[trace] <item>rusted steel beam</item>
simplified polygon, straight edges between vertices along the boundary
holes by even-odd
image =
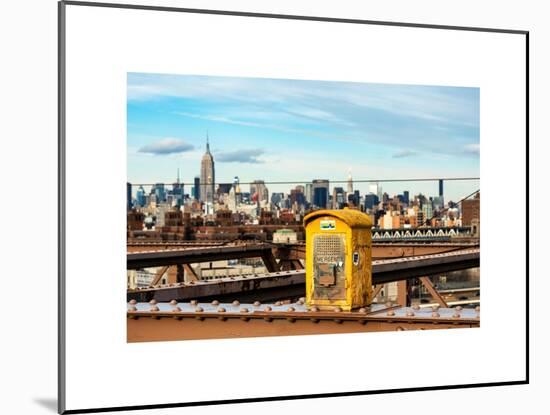
[[[474,248],[451,252],[395,259],[377,260],[373,261],[373,283],[380,284],[429,275],[433,275],[453,271],[479,267],[480,261],[480,252],[479,248]]]
[[[365,309],[349,312],[338,310],[330,311],[306,310],[303,303],[283,305],[272,304],[268,305],[252,304],[220,304],[216,302],[209,304],[198,303],[184,304],[174,302],[170,304],[153,302],[153,304],[134,303],[129,306],[127,314],[127,338],[130,342],[203,339],[253,337],[289,335],[324,334],[383,331],[441,329],[479,327],[479,310],[439,309],[437,311],[398,307],[375,306],[371,309]]]
[[[419,279],[420,281],[432,296],[439,304],[440,306],[444,307],[448,307],[447,303],[437,290],[436,290],[431,281],[428,277],[420,277]]]
[[[268,272],[276,272],[280,270],[279,264],[277,262],[271,250],[267,250],[262,253],[261,257]]]
[[[298,271],[283,271],[274,273],[225,278],[214,280],[193,282],[183,284],[134,290],[128,290],[128,300],[134,299],[142,301],[147,301],[154,298],[158,300],[162,299],[168,301],[174,299],[183,300],[209,298],[216,296],[232,294],[238,295],[252,292],[256,293],[257,298],[262,299],[262,290],[278,289],[284,294],[284,287],[292,287],[292,297],[300,290],[305,293],[305,270]],[[452,270],[466,269],[479,266],[479,249],[451,253],[421,256],[402,260],[387,260],[373,261],[373,284],[380,285],[388,282],[401,281],[406,279],[436,274]],[[273,293],[267,292],[267,298],[273,298]]]
[[[383,287],[383,284],[375,284],[373,288],[373,292],[372,297],[373,299],[377,297],[381,291]]]
[[[455,243],[429,242],[425,243],[411,242],[397,242],[393,243],[373,241],[372,248],[372,255],[373,259],[399,258],[404,257],[450,252],[460,249],[469,248],[477,245],[472,242],[459,242]],[[202,242],[196,241],[167,241],[163,242],[128,242],[127,247],[127,252],[135,252],[168,250],[203,247],[224,246],[231,242],[227,241],[223,242],[207,241]],[[305,259],[305,244],[301,243],[294,244],[282,244],[272,245],[272,250],[275,257],[280,261]]]
[[[207,262],[230,259],[261,257],[271,252],[271,245],[267,244],[253,244],[248,245],[233,245],[217,247],[208,247],[171,250],[154,251],[127,253],[127,269],[134,269],[163,266]]]
[[[168,270],[169,266],[164,266],[157,271],[153,280],[151,284],[154,285],[158,285],[166,272]]]
[[[187,275],[189,281],[198,281],[199,279],[197,275],[194,270],[190,264],[183,264],[183,267]]]
[[[299,260],[293,260],[292,259],[291,264],[293,268],[291,269],[298,270],[302,270],[305,268]]]
[[[281,271],[269,274],[263,274],[235,277],[227,277],[220,280],[196,281],[190,281],[185,283],[161,286],[161,287],[132,290],[128,290],[127,295],[128,300],[147,301],[154,299],[160,302],[164,301],[179,300],[222,298],[239,298],[243,301],[243,296],[249,294],[257,299],[266,299],[258,293],[266,291],[265,295],[272,299],[275,294],[281,299],[287,291],[289,296],[302,296],[305,291],[305,271]]]
[[[408,281],[406,280],[402,280],[397,282],[397,302],[400,306],[404,307],[408,306]]]

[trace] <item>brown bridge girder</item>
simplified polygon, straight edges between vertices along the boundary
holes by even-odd
[[[423,318],[388,316],[379,313],[375,315],[360,315],[356,313],[266,313],[225,313],[221,314],[157,312],[151,313],[144,312],[138,313],[127,313],[127,339],[130,342],[232,338],[321,334],[407,330],[423,330],[479,327],[479,318]]]
[[[373,259],[395,258],[429,254],[444,253],[476,246],[475,243],[467,242],[452,242],[446,243],[438,242],[434,243],[402,242],[389,243],[373,242],[372,247],[372,255]],[[127,253],[170,250],[179,249],[190,249],[227,246],[227,243],[187,243],[179,241],[169,241],[171,242],[127,243]],[[293,261],[305,259],[305,244],[299,243],[297,244],[271,244],[273,255],[280,261]],[[247,246],[242,243],[241,247]]]
[[[231,295],[236,298],[245,291],[249,294],[253,291],[257,298],[261,300],[261,292],[272,289],[293,288],[295,293],[298,289],[305,293],[305,271],[279,272],[261,275],[225,278],[218,280],[200,281],[194,284],[189,283],[172,286],[156,287],[144,289],[128,290],[127,296],[128,300],[148,301],[154,299],[161,301],[213,298],[223,295]],[[381,260],[373,261],[372,270],[373,284],[377,285],[451,271],[479,267],[479,248],[441,254],[426,255],[409,258]]]
[[[209,262],[231,259],[236,259],[260,257],[266,261],[266,267],[274,271],[279,270],[272,253],[272,249],[270,244],[247,244],[245,245],[233,245],[223,246],[165,250],[157,250],[134,252],[127,253],[127,269],[139,269],[143,268]]]

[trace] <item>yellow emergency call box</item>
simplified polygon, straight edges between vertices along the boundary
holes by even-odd
[[[340,210],[317,210],[305,216],[304,223],[306,234],[306,303],[309,308],[315,306],[321,310],[333,310],[336,306],[346,311],[369,305],[372,300],[372,272],[371,235],[372,221],[368,215],[357,210],[345,208]]]

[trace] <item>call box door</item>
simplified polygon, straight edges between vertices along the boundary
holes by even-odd
[[[342,233],[338,234],[315,234],[313,237],[313,267],[314,271],[313,286],[313,299],[346,300],[346,276],[345,269],[346,247],[345,245],[346,235]]]

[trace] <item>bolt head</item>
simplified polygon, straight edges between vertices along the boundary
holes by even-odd
[[[273,305],[277,306],[281,306],[282,304],[282,302],[280,301],[278,301]]]
[[[441,316],[440,315],[437,311],[433,311],[435,312],[432,312],[432,317],[436,318]]]
[[[137,310],[138,309],[134,306],[130,306],[128,309],[129,312],[136,312]]]
[[[390,301],[389,301],[385,303],[385,306],[389,308],[390,307],[392,307],[393,303]]]
[[[432,307],[432,311],[435,312],[439,310],[440,306],[439,305],[435,305],[433,306]]]
[[[150,300],[149,303],[150,305],[154,305],[157,304],[157,301],[154,299]]]
[[[264,309],[264,311],[268,312],[272,311],[272,307],[268,306],[267,305]]]
[[[135,299],[131,299],[129,302],[130,305],[134,305],[138,303],[137,302]]]
[[[476,306],[475,309],[476,312],[480,312],[480,306]]]
[[[226,311],[225,308],[221,307],[220,307],[216,310],[220,313],[224,313]]]
[[[358,310],[360,314],[361,313],[364,314],[368,313],[369,310],[367,308],[363,307]]]
[[[196,300],[191,300],[190,303],[191,305],[196,306],[198,303],[198,301]]]
[[[420,306],[417,304],[416,304],[412,306],[412,309],[416,311],[420,310]]]
[[[203,308],[199,306],[198,305],[195,309],[195,312],[203,312]]]
[[[242,313],[247,313],[249,312],[248,308],[244,307],[245,308],[241,308],[240,311]]]
[[[340,312],[342,311],[341,307],[337,306],[335,307],[334,307],[333,311],[336,312]]]
[[[240,304],[241,303],[237,300],[236,300],[232,302],[232,305],[235,306],[239,306]]]
[[[385,314],[388,316],[394,316],[395,314],[396,313],[392,310],[390,310]]]
[[[293,307],[289,307],[287,311],[292,312],[296,311],[295,310],[295,308]]]
[[[460,311],[464,308],[461,306],[456,306],[455,309],[458,313]]]
[[[213,300],[211,304],[215,306],[218,305],[219,305],[219,301],[217,300]]]
[[[319,308],[315,306],[311,307],[310,311],[313,312],[318,312],[319,310]]]
[[[299,302],[304,303],[305,303],[306,299],[305,297],[300,297],[299,300]]]
[[[157,312],[159,311],[159,307],[155,305],[153,305],[150,309],[151,312]]]
[[[407,310],[406,316],[409,317],[414,317],[415,315],[415,313],[413,311],[409,310],[408,312]]]
[[[457,312],[455,312],[452,317],[455,318],[459,318],[462,316]]]
[[[254,301],[253,305],[256,307],[259,307],[261,304],[261,302],[259,301]]]
[[[174,306],[178,304],[178,302],[174,299],[170,301],[170,304]]]

